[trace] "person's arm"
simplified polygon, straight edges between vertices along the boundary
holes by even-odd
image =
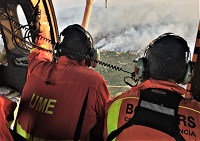
[[[3,117],[1,117],[1,118],[7,126],[11,125],[11,124],[14,119],[14,111],[17,105],[17,103],[12,101],[6,97],[2,96],[0,96],[0,112],[2,113]]]
[[[32,59],[30,56],[35,56],[33,55],[31,54],[36,54],[38,55],[34,57],[37,57],[39,59],[43,59],[52,60],[52,54],[46,50],[52,50],[52,46],[50,42],[47,40],[45,39],[49,39],[50,41],[50,28],[48,24],[49,23],[45,23],[41,24],[40,28],[41,30],[41,34],[40,32],[38,36],[37,36],[35,40],[35,44],[40,47],[42,48],[33,47],[30,52],[29,58]],[[40,55],[41,54],[43,55]]]
[[[53,54],[46,50],[52,50],[52,46],[48,41],[43,39],[43,37],[49,39],[50,39],[50,28],[48,24],[46,23],[44,24],[42,24],[40,28],[41,28],[41,32],[37,38],[36,36],[36,41],[35,41],[37,46],[41,47],[41,49],[39,49],[36,47],[34,47],[32,48],[28,57],[29,61],[29,67],[27,75],[27,79],[28,78],[33,68],[37,65],[43,61],[51,62],[53,58]]]
[[[93,129],[91,131],[90,136],[90,140],[101,141],[103,141],[103,134],[104,126],[105,110],[105,103],[109,100],[110,96],[107,86],[106,82],[105,81],[99,89],[99,93],[97,97],[96,108],[97,119],[97,123]]]
[[[13,141],[12,135],[11,134],[9,128],[14,119],[14,111],[17,105],[17,104],[6,97],[4,96],[0,96],[0,140],[5,141]]]

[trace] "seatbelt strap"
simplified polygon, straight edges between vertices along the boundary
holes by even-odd
[[[82,126],[85,114],[86,110],[88,97],[89,92],[89,88],[87,91],[86,97],[85,95],[84,103],[83,103],[81,111],[79,117],[75,132],[74,137],[74,141],[78,141],[80,137]]]
[[[185,141],[185,140],[182,136],[179,131],[178,124],[178,106],[181,100],[182,100],[182,96],[174,92],[165,90],[164,90],[160,90],[162,91],[167,93],[165,94],[158,94],[154,93],[153,94],[152,89],[147,89],[140,91],[140,98],[138,106],[135,109],[135,113],[133,117],[127,122],[123,125],[109,134],[107,138],[107,141],[111,141],[112,140],[116,137],[125,129],[131,126],[136,125],[140,125],[145,126],[156,129],[165,133],[171,136],[177,141]],[[160,91],[159,89],[153,89],[155,91]],[[150,108],[148,107],[152,107],[155,106],[155,108]],[[147,117],[149,118],[147,120],[146,116]],[[171,100],[170,102],[168,101]]]

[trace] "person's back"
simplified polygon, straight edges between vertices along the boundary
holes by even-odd
[[[166,83],[166,81],[165,81],[146,80],[145,82],[138,85],[138,86],[134,87],[129,91],[123,93],[112,101],[109,101],[106,106],[107,111],[109,111],[107,117],[107,119],[105,127],[106,127],[104,135],[105,141],[106,139],[108,134],[125,124],[127,121],[133,117],[136,106],[138,106],[139,98],[140,95],[138,90],[143,90],[147,88],[164,89],[168,88],[167,89],[169,90],[174,88],[178,91],[176,92],[186,92],[181,88],[171,84],[172,83]],[[187,141],[198,141],[200,138],[200,133],[199,135],[200,129],[199,130],[200,124],[200,105],[197,101],[193,100],[185,99],[184,97],[180,103],[178,111],[178,115],[180,116],[180,132]],[[123,141],[134,140],[141,141],[145,140],[152,141],[159,141],[163,140],[167,141],[174,140],[172,137],[160,131],[144,126],[136,125],[131,126],[131,127],[124,129],[124,131],[117,136],[117,141]],[[120,115],[115,115],[117,114],[113,112],[116,107],[120,107],[119,114]],[[156,121],[161,124],[160,125],[164,127],[163,121]],[[146,118],[150,119],[150,115],[144,115],[146,120]],[[166,86],[169,85],[168,87],[164,87],[162,86]]]
[[[57,140],[55,141],[64,140],[78,140],[80,135],[80,140],[87,140],[95,138],[98,138],[94,140],[102,140],[103,132],[104,108],[105,102],[109,99],[109,94],[106,83],[102,75],[87,67],[92,65],[89,59],[87,65],[84,57],[72,52],[77,52],[88,56],[88,50],[95,50],[92,46],[88,38],[85,34],[87,33],[80,25],[70,25],[62,33],[64,38],[57,50],[58,58],[58,62],[51,62],[48,57],[44,57],[47,52],[40,50],[36,50],[29,55],[30,64],[27,76],[27,80],[23,90],[17,121],[16,128],[17,133],[29,140]]]
[[[188,92],[176,83],[186,83],[191,79],[192,69],[185,56],[185,55],[188,50],[186,45],[182,39],[177,36],[169,34],[170,35],[163,35],[153,42],[147,51],[145,58],[140,58],[138,59],[144,63],[139,62],[135,65],[137,69],[141,69],[137,75],[142,71],[142,82],[138,85],[123,93],[117,96],[106,104],[106,117],[104,133],[104,140],[111,140],[122,141],[135,140],[139,141],[149,140],[147,141],[163,140],[167,141],[174,140],[179,140],[195,141],[200,140],[200,103],[194,100],[187,99],[182,96]]]

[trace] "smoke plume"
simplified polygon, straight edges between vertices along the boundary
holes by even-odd
[[[99,48],[102,50],[109,50],[121,52],[128,52],[139,53],[143,52],[148,44],[154,39],[160,35],[166,32],[172,32],[179,35],[183,37],[187,40],[190,47],[192,53],[195,43],[196,37],[199,21],[199,0],[157,0],[130,0],[122,1],[116,0],[114,1],[108,0],[108,6],[106,9],[104,1],[94,1],[88,29],[94,38],[95,43],[95,47]],[[62,31],[67,25],[75,23],[81,23],[84,11],[85,1],[81,3],[77,0],[69,1],[65,1],[65,4],[59,5],[65,0],[54,0],[55,9],[57,16],[59,28]]]

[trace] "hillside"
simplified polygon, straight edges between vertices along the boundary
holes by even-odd
[[[124,91],[128,89],[130,89],[130,87],[124,83],[124,77],[129,76],[131,75],[122,71],[114,70],[110,68],[100,65],[96,65],[98,66],[94,69],[99,72],[103,75],[107,82],[109,90],[111,95],[113,95],[119,92]],[[133,60],[137,58],[137,56],[131,53],[121,53],[109,51],[103,51],[105,52],[101,52],[101,59],[102,61],[116,66],[122,68],[126,71],[133,72]],[[132,83],[132,79],[128,82]]]

